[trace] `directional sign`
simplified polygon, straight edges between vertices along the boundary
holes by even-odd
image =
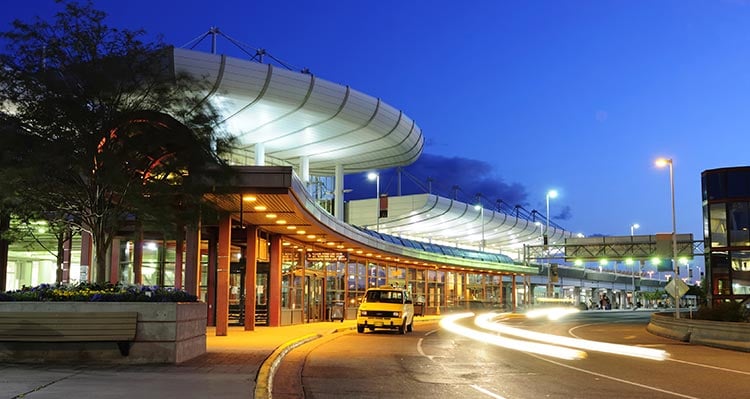
[[[687,284],[683,280],[679,278],[674,278],[666,284],[665,289],[667,293],[671,296],[676,299],[680,298],[688,292],[689,288]]]

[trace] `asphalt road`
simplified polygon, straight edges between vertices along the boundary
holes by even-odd
[[[585,359],[567,360],[501,347],[448,331],[435,324],[416,325],[413,333],[402,335],[387,331],[343,334],[302,346],[286,357],[274,381],[274,398],[452,398],[502,398],[511,399],[534,398],[715,398],[730,399],[750,398],[750,354],[687,344],[651,335],[645,329],[650,314],[643,312],[584,312],[557,321],[517,319],[504,320],[503,325],[522,329],[527,332],[536,332],[666,351],[669,355],[667,360],[658,361],[614,354],[607,348],[602,351],[578,349],[586,354]],[[458,321],[460,326],[485,333],[489,331],[473,326],[473,317]],[[533,345],[523,337],[522,350]]]

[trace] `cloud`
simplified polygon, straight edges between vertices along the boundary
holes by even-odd
[[[483,205],[489,208],[493,207],[498,199],[512,206],[519,205],[527,205],[527,190],[521,183],[508,183],[501,177],[496,175],[492,165],[484,161],[459,157],[452,157],[423,153],[415,163],[403,168],[401,180],[401,193],[405,195],[431,192],[444,197],[455,198],[463,202],[471,203],[475,202],[477,193],[481,193]],[[372,182],[367,181],[365,173],[346,176],[345,187],[353,190],[347,195],[347,199],[372,198],[375,194],[375,189]],[[398,182],[397,169],[380,170],[380,191],[389,195],[398,195]]]
[[[566,205],[556,214],[555,215],[551,215],[551,218],[555,220],[567,220],[571,219],[573,215],[572,212],[571,207]]]

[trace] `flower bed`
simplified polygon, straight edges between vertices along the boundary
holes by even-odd
[[[70,343],[16,342],[0,342],[0,362],[79,362],[121,364],[179,363],[206,353],[206,324],[207,312],[206,303],[198,302],[196,297],[183,291],[148,286],[79,284],[74,286],[44,285],[0,294],[0,318],[3,312],[55,313],[100,312],[137,312],[136,335],[128,356],[122,356],[116,345],[109,343],[86,342]]]
[[[33,287],[25,287],[19,290],[0,293],[0,302],[7,301],[25,301],[82,302],[198,302],[197,297],[182,290],[155,286],[130,285],[121,283],[115,284],[107,283],[103,284],[89,283],[69,284],[44,284]]]

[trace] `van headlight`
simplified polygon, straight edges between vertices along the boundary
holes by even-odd
[[[361,316],[367,316],[367,311],[365,310],[361,310],[360,313]]]
[[[400,316],[400,312],[393,312],[393,317],[395,318],[399,318]]]

